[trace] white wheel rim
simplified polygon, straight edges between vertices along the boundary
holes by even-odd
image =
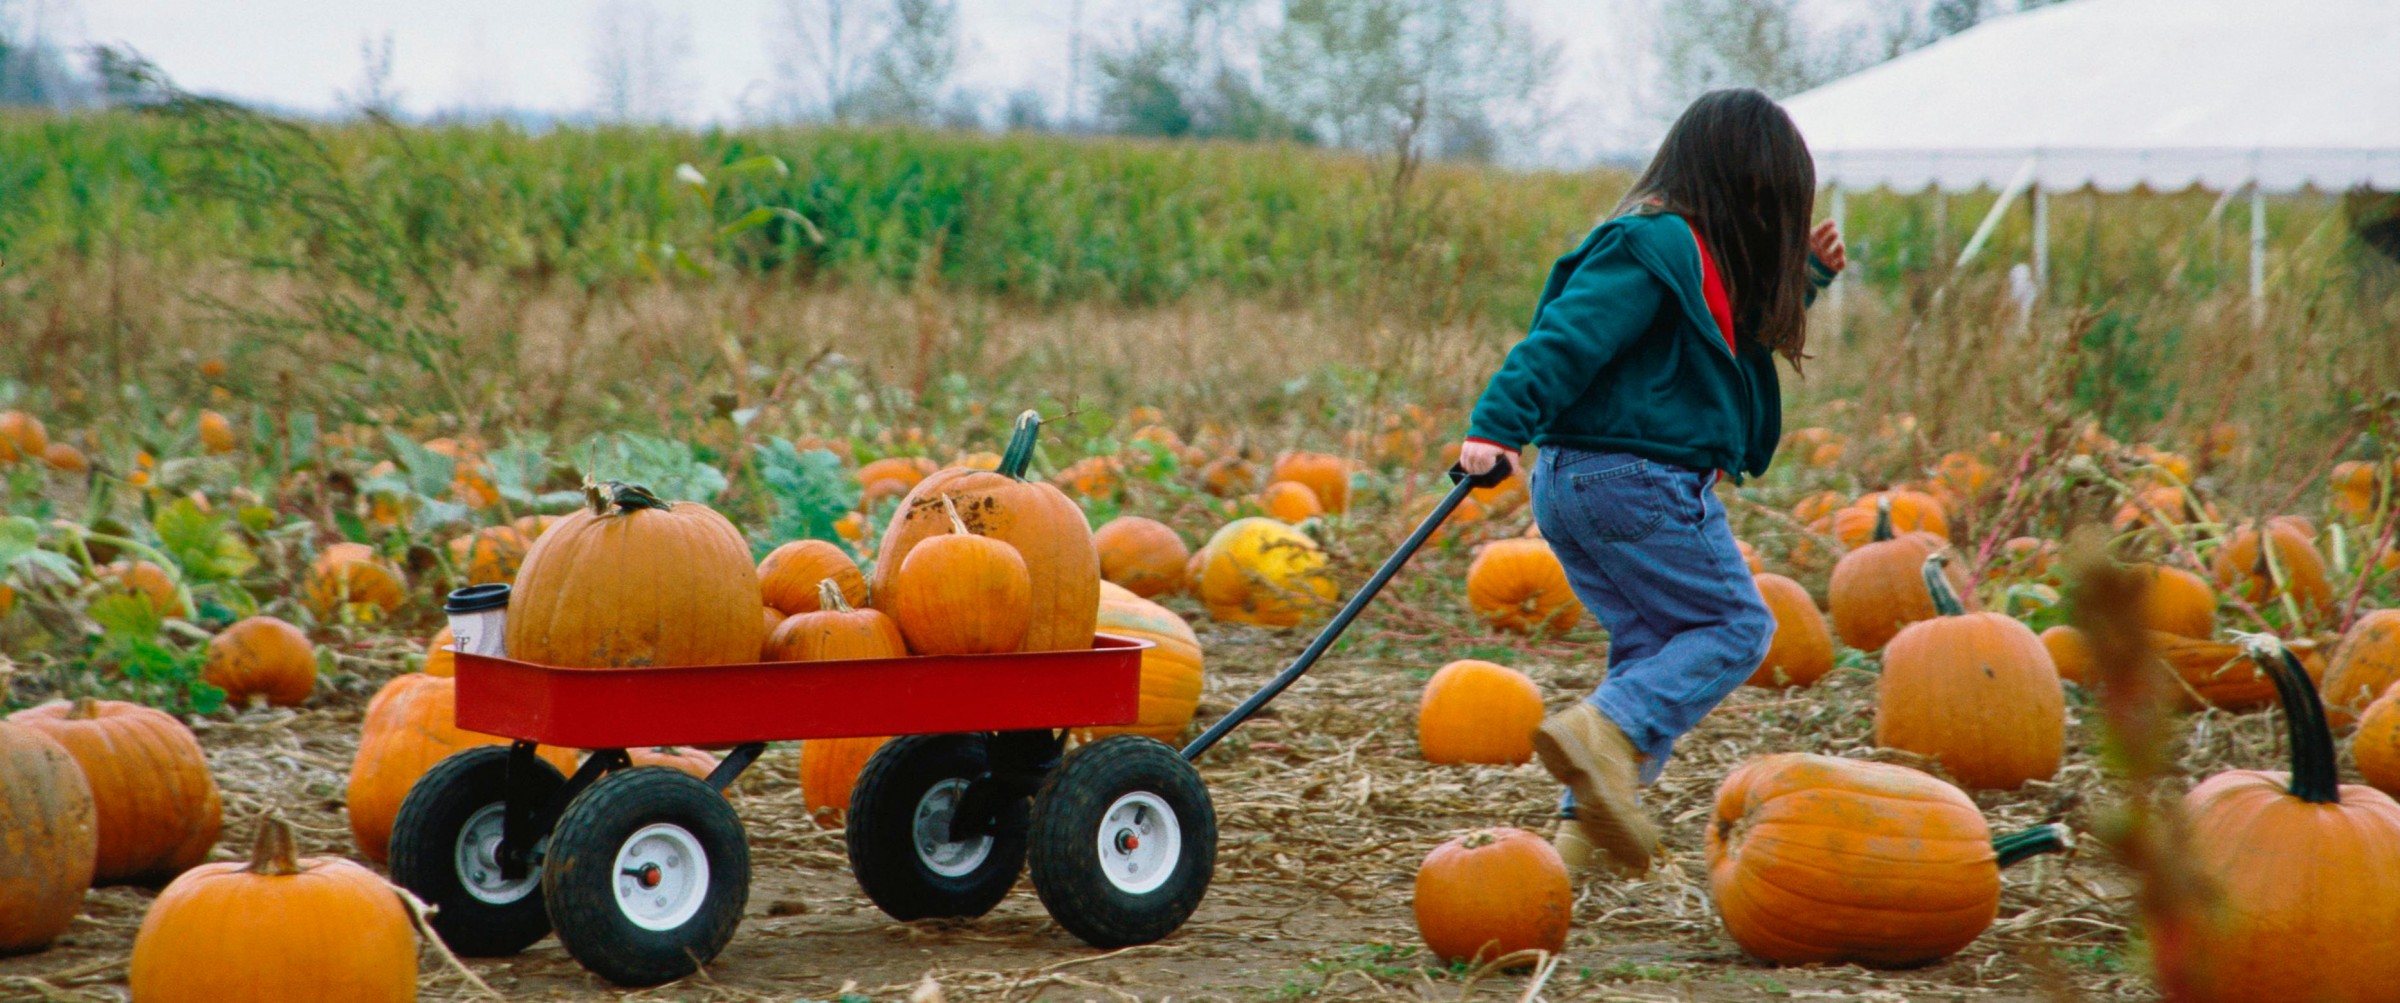
[[[1182,848],[1180,825],[1174,810],[1158,795],[1139,790],[1119,797],[1102,817],[1097,839],[1101,868],[1109,883],[1125,893],[1139,895],[1157,890],[1171,878],[1179,862]]]
[[[526,875],[512,882],[504,877],[497,856],[505,830],[505,802],[495,802],[475,811],[461,829],[454,850],[454,864],[461,885],[470,896],[483,903],[496,906],[510,905],[523,899],[539,885],[540,871],[528,866]]]
[[[950,839],[953,820],[970,781],[953,778],[938,782],[924,794],[916,807],[912,829],[912,844],[921,864],[939,876],[956,878],[971,874],[988,859],[994,841],[989,835],[967,840]]]
[[[648,931],[666,931],[678,928],[697,914],[709,891],[710,869],[706,853],[690,831],[671,823],[655,823],[637,830],[624,843],[617,854],[614,878],[616,900],[621,912],[634,924]]]

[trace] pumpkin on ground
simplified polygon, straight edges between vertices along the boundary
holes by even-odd
[[[778,623],[765,643],[764,657],[771,661],[817,661],[905,657],[909,652],[899,627],[877,609],[852,609],[833,578],[819,580],[820,594],[812,611],[794,614]]]
[[[2206,580],[2188,570],[2151,564],[2144,569],[2150,579],[2140,607],[2143,624],[2148,629],[2193,638],[2207,639],[2215,636],[2217,595]]]
[[[643,488],[610,482],[585,485],[586,506],[546,530],[527,554],[513,587],[506,625],[506,648],[511,658],[545,665],[583,667],[687,666],[758,662],[765,633],[759,609],[764,605],[747,542],[730,522],[706,506],[690,502],[667,504]]]
[[[513,526],[489,526],[450,540],[446,545],[453,569],[464,574],[469,585],[507,583],[512,581],[529,547],[527,536]]]
[[[21,459],[32,460],[40,457],[46,452],[49,442],[46,428],[38,418],[20,411],[0,411],[0,463],[14,463]]]
[[[425,674],[438,677],[454,677],[456,670],[455,652],[451,648],[455,641],[452,629],[445,624],[427,644],[425,663],[421,671]]]
[[[82,473],[88,471],[90,466],[89,460],[81,450],[71,444],[64,442],[50,442],[41,455],[43,462],[54,470],[64,473]]]
[[[1521,672],[1491,662],[1471,659],[1451,662],[1433,675],[1424,687],[1418,710],[1418,735],[1421,754],[1429,763],[1518,765],[1532,760],[1532,733],[1544,717],[1544,708],[1539,687]]]
[[[407,1003],[417,998],[418,938],[407,910],[382,877],[360,865],[336,858],[296,858],[291,832],[279,818],[265,819],[248,860],[205,864],[186,873],[160,893],[143,919],[132,948],[129,983],[133,997],[148,1003],[226,1003],[253,1000],[338,1000],[344,1003]]]
[[[891,615],[912,652],[927,655],[969,655],[1019,651],[1033,615],[1032,581],[1025,560],[1007,543],[972,533],[946,495],[942,500],[953,527],[950,534],[923,540],[907,553],[897,576],[891,579]]]
[[[76,760],[60,744],[37,730],[0,720],[0,956],[40,950],[66,930],[81,909],[92,880],[98,845],[95,803],[89,786]]]
[[[313,645],[297,627],[276,617],[260,615],[234,623],[214,637],[208,645],[203,680],[224,690],[230,703],[241,707],[256,698],[275,706],[295,706],[306,700],[315,687],[317,665]]]
[[[919,456],[887,457],[864,464],[856,472],[857,481],[864,487],[887,481],[899,483],[904,489],[913,487],[939,468],[928,458]]]
[[[1834,633],[1847,645],[1865,651],[1879,651],[1905,626],[1937,615],[1933,600],[1924,583],[1922,568],[1927,558],[1947,546],[1941,538],[1923,532],[1895,536],[1890,519],[1877,523],[1872,540],[1844,555],[1834,567],[1828,588]],[[1964,573],[1954,568],[1949,571],[1951,584],[1958,595],[1971,595]]]
[[[123,593],[146,598],[157,612],[168,617],[188,616],[191,611],[173,575],[158,564],[136,560],[115,562],[102,568],[111,587]]]
[[[2328,720],[2336,727],[2346,726],[2367,702],[2376,698],[2400,680],[2400,608],[2370,612],[2353,624],[2334,650],[2323,680]]]
[[[2151,632],[2151,648],[2165,665],[2177,674],[2200,702],[2226,711],[2239,712],[2267,706],[2277,697],[2272,678],[2244,655],[2236,644]],[[2312,679],[2324,673],[2323,651],[2316,640],[2301,638],[2288,641],[2288,647],[2302,662]]]
[[[342,541],[325,548],[312,564],[304,596],[307,605],[320,620],[332,620],[346,611],[359,620],[374,619],[398,609],[406,599],[406,585],[400,571],[363,544]]]
[[[2270,636],[2249,634],[2241,640],[2245,652],[2272,679],[2287,719],[2291,765],[2289,773],[2233,769],[2210,777],[2189,791],[2183,802],[2188,834],[2184,859],[2205,890],[2195,907],[2179,915],[2145,915],[2162,990],[2168,998],[2208,1003],[2290,1000],[2349,1003],[2387,1000],[2400,982],[2400,953],[2384,949],[2295,951],[2295,945],[2387,945],[2400,940],[2400,829],[2400,803],[2372,787],[2340,784],[2334,743],[2313,686],[2298,659]]]
[[[2066,848],[2063,827],[2049,826],[1994,839],[1975,803],[1959,789],[1924,773],[1900,766],[1800,753],[1756,757],[1736,768],[1720,786],[1705,841],[1711,892],[1728,933],[1746,952],[1777,965],[1856,963],[1876,967],[1905,967],[1938,961],[1965,947],[1990,926],[1997,912],[2001,868],[2032,855]]]
[[[413,673],[395,677],[374,695],[366,710],[359,743],[348,778],[346,801],[350,829],[364,857],[379,863],[387,860],[390,831],[400,805],[411,787],[430,768],[453,753],[475,746],[506,743],[504,738],[460,730],[455,723],[456,679]],[[576,765],[576,754],[570,750],[542,747],[538,754],[571,776]]]
[[[211,410],[205,410],[200,413],[198,423],[198,437],[206,453],[213,455],[231,453],[238,445],[237,437],[230,421],[221,413]]]
[[[953,468],[934,473],[916,486],[901,503],[883,537],[871,589],[873,604],[907,629],[907,599],[893,587],[912,551],[924,541],[951,533],[951,521],[945,511],[952,502],[971,533],[1015,548],[1031,583],[1031,614],[1018,651],[1084,650],[1091,646],[1097,618],[1100,576],[1099,558],[1082,508],[1053,486],[1025,480],[1042,420],[1030,410],[1020,415],[999,469],[991,472]]]
[[[1203,490],[1214,496],[1222,498],[1235,498],[1249,493],[1256,484],[1258,475],[1255,465],[1240,456],[1229,456],[1210,461],[1201,468],[1199,474]]]
[[[2047,628],[2039,636],[2040,641],[2050,654],[2054,668],[2062,681],[2084,685],[2091,679],[2095,657],[2087,637],[2075,626],[2062,624]]]
[[[1916,491],[1894,490],[1867,494],[1849,506],[1834,513],[1831,518],[1831,531],[1844,547],[1854,549],[1884,537],[1877,528],[1888,510],[1892,534],[1924,532],[1946,541],[1950,533],[1943,504],[1931,495]]]
[[[1764,573],[1765,569],[1763,561],[1755,548],[1747,542],[1737,539],[1736,543],[1738,552],[1753,575]]]
[[[1320,507],[1325,513],[1339,515],[1348,510],[1351,463],[1345,458],[1328,454],[1294,451],[1282,454],[1275,460],[1269,475],[1270,482],[1285,481],[1297,482],[1309,488],[1317,497]]]
[[[2400,793],[2400,682],[2388,687],[2357,716],[2357,728],[2352,741],[2352,757],[2361,775],[2370,785],[2387,794]]]
[[[1573,592],[1562,565],[1545,541],[1537,538],[1515,538],[1488,543],[1469,566],[1465,582],[1468,601],[1479,617],[1496,629],[1527,634],[1542,633],[1552,635],[1562,634],[1580,622],[1585,611]]]
[[[1308,486],[1295,481],[1279,480],[1268,485],[1259,493],[1259,506],[1268,516],[1288,524],[1296,524],[1323,514],[1324,510],[1317,494]]]
[[[1197,555],[1194,588],[1213,620],[1288,628],[1329,607],[1338,595],[1335,583],[1326,571],[1327,557],[1312,538],[1285,524],[1271,519],[1256,517],[1237,520],[1219,529]]]
[[[1136,516],[1121,516],[1102,526],[1093,536],[1103,580],[1120,586],[1143,598],[1150,598],[1178,590],[1184,586],[1184,570],[1191,557],[1189,549],[1181,537],[1171,528],[1155,520]]]
[[[1058,471],[1056,481],[1061,490],[1073,496],[1090,499],[1101,499],[1113,497],[1121,486],[1121,467],[1113,457],[1087,456]]]
[[[1132,725],[1091,727],[1076,730],[1080,741],[1087,743],[1119,734],[1136,734],[1171,743],[1182,737],[1196,713],[1204,682],[1203,648],[1196,634],[1181,617],[1170,610],[1111,583],[1103,583],[1098,627],[1102,633],[1152,642],[1154,646],[1142,652],[1137,719]]]
[[[2341,517],[2355,523],[2363,523],[2376,512],[2378,501],[2382,495],[2380,465],[2372,462],[2346,461],[2335,466],[2328,477],[2332,492],[2332,508]]]
[[[2220,547],[2212,566],[2219,587],[2234,592],[2256,605],[2277,601],[2282,592],[2275,583],[2283,581],[2305,615],[2322,615],[2333,607],[2333,592],[2322,553],[2315,547],[2310,526],[2292,517],[2278,517],[2266,521],[2266,534],[2273,542],[2272,547],[2261,547],[2259,528],[2254,522],[2241,525]]]
[[[799,772],[804,804],[812,820],[822,827],[832,829],[844,828],[844,820],[858,776],[873,754],[890,738],[884,737],[861,737],[857,738],[809,739],[801,743]]]
[[[1998,613],[1970,613],[1962,607],[1943,573],[1947,555],[1937,553],[1927,558],[1922,573],[1939,615],[1906,627],[1885,649],[1874,728],[1877,744],[1933,757],[1964,786],[1980,789],[2014,789],[2027,781],[2054,776],[2064,752],[2065,712],[2060,676],[2046,648],[2025,624]]]
[[[216,841],[223,820],[220,794],[197,739],[183,723],[162,711],[123,701],[83,699],[48,703],[11,714],[9,721],[43,733],[64,748],[79,763],[93,798],[98,841],[93,874],[95,884],[157,884],[203,862]]]
[[[1824,617],[1805,588],[1786,576],[1769,573],[1754,574],[1754,581],[1777,625],[1767,652],[1747,683],[1763,687],[1806,687],[1814,684],[1834,668],[1833,638]]]
[[[1440,845],[1425,858],[1415,876],[1412,906],[1419,930],[1430,950],[1445,963],[1489,961],[1522,951],[1542,950],[1555,954],[1563,948],[1572,919],[1574,896],[1566,866],[1547,840],[1515,828],[1478,829]]]
[[[854,561],[838,546],[827,541],[808,539],[788,542],[777,547],[758,563],[757,575],[764,604],[787,615],[811,612],[821,608],[819,583],[826,580],[834,580],[847,606],[864,606],[868,600],[867,582]]]

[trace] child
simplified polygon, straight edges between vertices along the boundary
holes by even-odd
[[[1777,353],[1798,365],[1805,343],[1804,306],[1844,267],[1845,249],[1831,222],[1808,229],[1816,186],[1811,154],[1785,111],[1755,89],[1711,91],[1683,113],[1614,215],[1553,266],[1528,336],[1512,350],[1475,407],[1459,461],[1470,473],[1516,465],[1522,446],[1541,446],[1531,477],[1534,514],[1578,597],[1610,632],[1609,675],[1592,697],[1540,724],[1533,741],[1544,766],[1569,788],[1556,845],[1570,867],[1588,866],[1599,850],[1625,872],[1647,871],[1659,834],[1637,803],[1636,784],[1655,781],[1676,740],[1753,672],[1775,630],[1710,486],[1726,471],[1738,479],[1766,471],[1781,433]]]

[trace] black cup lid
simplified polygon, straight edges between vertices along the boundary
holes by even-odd
[[[446,613],[456,614],[477,612],[504,608],[509,604],[511,586],[505,582],[470,586],[449,592],[443,608]]]

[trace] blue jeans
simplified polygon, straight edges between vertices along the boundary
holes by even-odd
[[[1639,772],[1642,784],[1655,782],[1678,739],[1751,675],[1764,657],[1776,627],[1730,531],[1722,504],[1711,489],[1715,474],[1647,460],[1628,454],[1545,447],[1533,467],[1531,493],[1536,522],[1561,563],[1576,596],[1610,633],[1607,678],[1587,700],[1618,726],[1646,758]]]

